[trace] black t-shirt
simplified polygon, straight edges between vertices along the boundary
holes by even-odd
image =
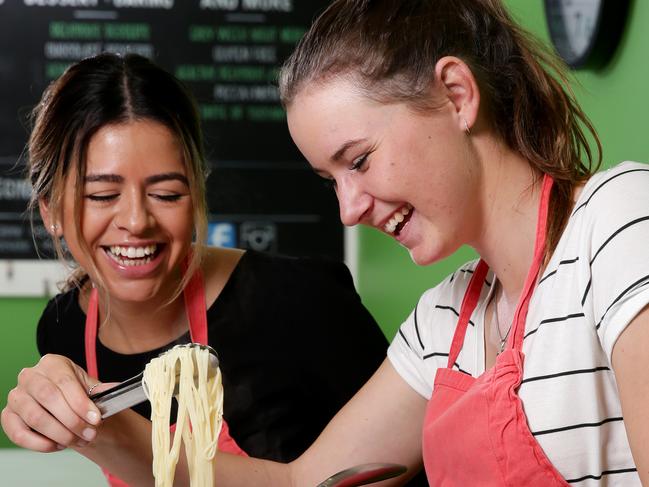
[[[315,259],[278,257],[248,250],[242,257],[220,295],[207,311],[209,343],[219,355],[224,387],[224,413],[231,435],[243,450],[252,456],[280,461],[292,461],[311,444],[331,418],[366,381],[385,358],[387,342],[375,321],[361,303],[347,268],[339,263]],[[85,316],[78,303],[78,289],[55,296],[48,304],[39,322],[37,333],[40,354],[53,353],[65,355],[85,369],[84,338]],[[122,381],[141,372],[149,361],[177,342],[149,352],[129,355],[119,354],[105,347],[97,339],[98,378],[104,382]],[[133,409],[149,419],[150,405],[146,402]],[[189,342],[188,333],[178,342]],[[137,326],[137,316],[133,316],[133,326]]]

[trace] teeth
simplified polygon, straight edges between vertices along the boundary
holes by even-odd
[[[154,254],[157,248],[157,244],[151,244],[153,245],[134,247],[136,246],[109,246],[110,253],[114,258],[115,256],[120,263],[125,262],[127,263],[123,265],[132,265],[137,263],[131,262],[121,259],[124,257],[131,259],[141,259],[147,257],[146,262],[151,261],[150,256]]]
[[[413,207],[409,203],[404,206],[396,211],[386,224],[384,226],[384,230],[388,233],[394,233],[397,227],[405,218],[409,214]]]
[[[123,259],[116,257],[112,257],[121,265],[126,267],[131,266],[136,266],[146,264],[150,262],[151,261],[151,257],[146,257],[145,259],[141,260],[133,260]]]

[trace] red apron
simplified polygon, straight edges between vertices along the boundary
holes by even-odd
[[[427,406],[423,431],[423,459],[429,483],[435,487],[500,486],[521,487],[540,487],[569,486],[550,462],[529,429],[523,407],[517,391],[522,379],[524,356],[521,352],[528,308],[544,256],[549,195],[553,182],[547,174],[543,181],[541,199],[539,207],[533,262],[529,270],[520,300],[517,306],[507,347],[497,358],[494,366],[477,378],[451,369],[462,348],[468,322],[477,305],[488,269],[487,264],[482,260],[478,263],[463,300],[449,355],[448,366],[437,370],[432,396]]]
[[[192,342],[208,345],[208,333],[204,287],[201,271],[196,271],[186,286],[183,294],[189,323],[190,335]],[[87,371],[90,376],[98,378],[98,366],[96,354],[96,345],[98,314],[98,294],[97,289],[93,288],[90,296],[85,327],[85,352],[87,367]],[[247,455],[230,436],[227,424],[224,419],[218,442],[219,451],[245,456]],[[126,483],[105,470],[104,473],[107,478],[111,487],[129,487]],[[171,425],[171,430],[175,430],[175,425]]]

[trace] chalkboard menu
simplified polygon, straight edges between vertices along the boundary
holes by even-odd
[[[23,153],[28,134],[27,116],[48,83],[60,75],[69,64],[102,51],[133,52],[149,57],[184,81],[198,100],[205,134],[210,175],[208,181],[210,243],[299,255],[326,255],[340,260],[343,256],[343,237],[335,197],[310,170],[290,139],[275,83],[278,68],[312,20],[327,2],[307,0],[136,0],[0,0],[0,200],[0,259],[36,259],[35,239],[41,251],[51,248],[43,227],[36,228],[33,235],[24,213],[30,190],[24,179]]]

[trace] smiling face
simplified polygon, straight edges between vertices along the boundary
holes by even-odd
[[[349,79],[340,78],[309,86],[300,92],[288,108],[289,130],[296,144],[318,174],[334,182],[339,202],[341,220],[346,225],[366,224],[390,235],[409,250],[413,260],[420,265],[429,264],[449,255],[463,244],[473,240],[478,227],[481,171],[464,132],[454,103],[441,96],[437,109],[424,113],[416,112],[403,103],[384,104],[371,100],[360,93]]]
[[[62,232],[69,249],[75,259],[93,281],[103,283],[113,299],[127,301],[144,301],[152,299],[168,299],[179,282],[180,277],[179,266],[190,247],[193,229],[192,204],[181,146],[175,136],[167,127],[154,121],[140,120],[121,124],[104,126],[92,137],[88,146],[85,181],[77,182],[73,171],[67,176],[62,208]],[[82,236],[75,231],[74,193],[72,189],[76,183],[84,185],[80,227]],[[90,253],[85,250],[82,239]]]

